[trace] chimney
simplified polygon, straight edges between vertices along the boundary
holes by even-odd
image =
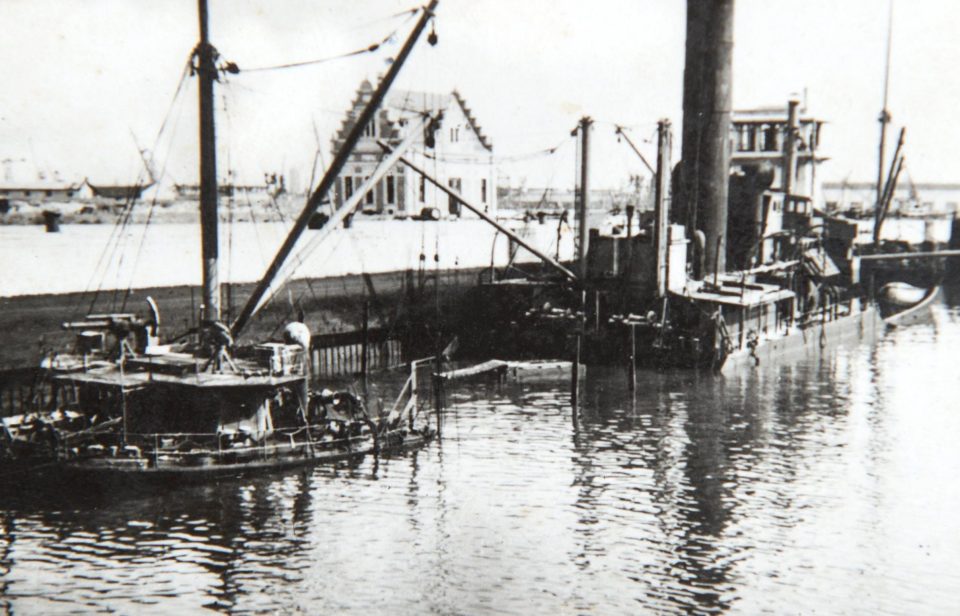
[[[682,159],[679,198],[683,212],[678,214],[691,237],[697,229],[703,232],[706,240],[702,257],[703,271],[694,272],[697,278],[725,270],[731,119],[733,24],[734,0],[687,0],[687,19],[683,103]]]

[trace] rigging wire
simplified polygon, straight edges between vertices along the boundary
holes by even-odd
[[[398,14],[397,16],[408,15],[407,19],[402,22],[388,34],[378,41],[368,46],[343,53],[316,59],[243,69],[231,62],[224,65],[224,70],[233,74],[273,71],[317,65],[333,61],[375,52],[385,45],[394,40],[398,32],[420,9],[416,8]]]
[[[276,196],[268,192],[269,201],[268,202],[275,210],[282,225],[286,225],[286,217],[276,198]],[[320,301],[318,296],[314,289],[309,277],[304,277],[304,281],[312,298],[315,303],[319,304]],[[299,302],[303,299],[304,294],[300,293],[295,301]]]
[[[503,163],[518,162],[541,158],[553,155],[557,153],[566,145],[572,141],[573,137],[566,137],[554,146],[520,154],[503,156],[492,156],[493,160],[497,163]],[[429,160],[444,162],[464,162],[456,158],[429,153],[425,150],[416,150],[415,153]]]
[[[134,281],[144,247],[146,243],[147,235],[159,198],[159,193],[155,192],[151,200],[140,241],[133,263],[128,284],[121,308],[121,312],[125,309],[128,299],[132,293]],[[183,114],[183,105],[179,106],[179,112],[173,116],[173,123],[171,127],[171,141],[176,132]],[[172,154],[168,151],[167,156],[164,157],[160,170],[160,178],[164,177]],[[155,144],[155,149],[159,144],[160,134],[159,132]],[[166,126],[168,118],[165,118],[162,130]],[[151,156],[150,165],[152,168],[153,162],[153,154]],[[133,205],[136,200],[134,199],[130,209],[132,213]],[[120,268],[118,263],[118,276]],[[146,171],[150,172],[149,167]],[[181,82],[181,90],[183,82]]]
[[[123,242],[123,233],[131,219],[133,208],[137,200],[132,194],[127,200],[120,215],[116,221],[83,293],[78,296],[78,300],[72,311],[74,318],[79,311],[84,297],[89,292],[95,281],[99,278],[99,282],[89,305],[88,312],[93,312],[96,303],[105,282],[107,270],[113,261],[119,247]],[[191,63],[188,59],[182,72],[175,91],[153,143],[151,159],[167,129],[170,119],[181,97],[186,82],[188,77]],[[138,178],[138,185],[144,179],[142,170]]]

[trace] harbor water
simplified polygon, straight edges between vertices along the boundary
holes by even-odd
[[[111,225],[62,225],[59,233],[45,233],[42,226],[0,226],[0,257],[8,274],[0,277],[0,298],[24,295],[55,294],[111,289],[196,285],[201,284],[199,224],[130,224],[122,227]],[[319,245],[311,241],[318,231],[308,229],[298,244],[289,271],[292,278],[321,278],[355,274],[399,271],[421,267],[449,269],[507,265],[511,248],[507,237],[480,219],[429,221],[356,218],[349,229],[341,229]],[[245,283],[258,281],[287,235],[292,222],[236,222],[222,225],[220,240],[220,275],[223,282]],[[568,259],[573,256],[573,234],[569,226],[550,218],[543,224],[508,219],[504,224],[534,246],[552,256]],[[515,258],[526,263],[536,258],[521,249]]]
[[[686,373],[639,373],[636,395],[629,394],[623,370],[588,371],[578,413],[569,406],[568,380],[451,386],[442,441],[400,457],[167,490],[74,496],[33,493],[4,497],[0,510],[0,606],[13,613],[194,613],[203,611],[355,614],[605,613],[952,613],[960,598],[960,407],[956,402],[960,378],[954,350],[960,345],[960,309],[947,303],[936,306],[931,321],[885,332],[876,343],[853,343],[814,359],[761,367],[728,377]]]

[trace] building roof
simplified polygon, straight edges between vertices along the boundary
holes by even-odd
[[[483,134],[482,129],[461,95],[456,89],[450,93],[442,93],[397,89],[390,89],[385,98],[381,108],[398,112],[402,115],[414,115],[429,114],[434,116],[448,109],[455,104],[459,106],[469,125],[485,149],[492,150],[492,144],[487,136]],[[373,93],[373,86],[370,81],[365,79],[361,84],[352,103],[352,107],[345,117],[336,138],[342,139],[348,128],[356,118],[358,109],[369,100]]]
[[[34,183],[0,183],[0,191],[44,191],[48,190],[55,191],[74,191],[79,189],[82,183],[53,182],[41,182]]]
[[[781,107],[763,107],[748,109],[735,109],[732,113],[732,123],[786,123],[788,116],[786,106]],[[819,120],[807,114],[806,107],[801,107],[798,111],[798,122],[802,124],[807,124],[815,122],[823,123],[823,120]]]

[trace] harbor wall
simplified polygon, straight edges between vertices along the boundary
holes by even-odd
[[[267,305],[251,321],[239,342],[279,338],[285,324],[297,318],[299,310],[303,310],[306,324],[316,335],[360,330],[363,323],[364,304],[368,303],[369,325],[373,327],[398,329],[394,334],[417,339],[411,322],[430,329],[438,312],[447,319],[457,303],[488,268],[462,268],[442,270],[410,270],[296,280],[289,284],[279,298]],[[91,293],[39,294],[0,298],[0,370],[10,370],[37,365],[47,352],[70,348],[75,334],[61,329],[62,322],[82,319],[90,312],[128,312],[146,314],[146,297],[152,297],[158,304],[161,320],[161,338],[166,339],[186,332],[195,326],[201,295],[199,286],[180,285],[133,290],[101,292],[94,302]],[[252,292],[254,283],[232,284],[224,291],[224,314],[228,321]]]

